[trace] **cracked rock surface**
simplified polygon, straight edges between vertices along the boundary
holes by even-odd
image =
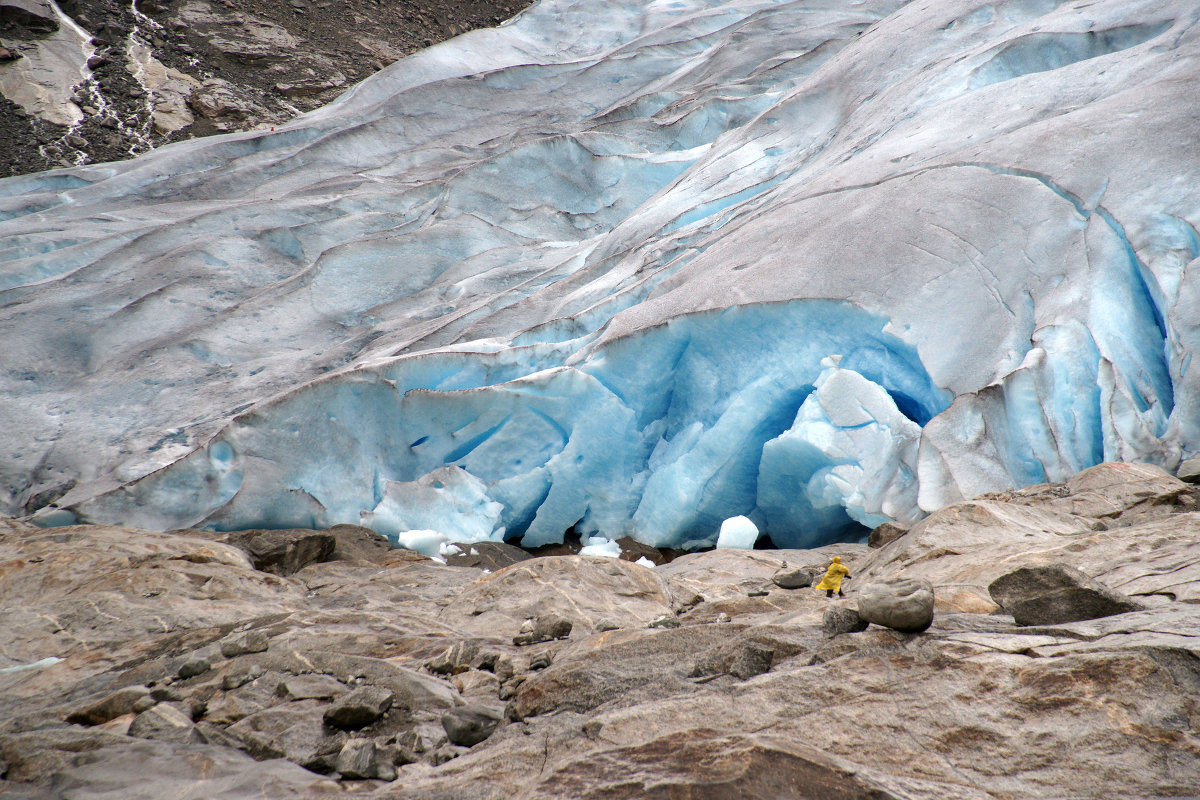
[[[416,554],[365,547],[370,533],[346,527],[334,530],[335,554],[283,576],[253,568],[248,552],[201,532],[152,533],[113,525],[44,530],[0,520],[0,610],[8,632],[0,651],[0,798],[218,796],[231,799],[337,795],[382,798],[772,798],[814,795],[848,798],[1182,798],[1200,793],[1200,602],[1200,511],[1194,510],[1195,489],[1154,468],[1104,464],[1071,480],[950,506],[882,548],[843,544],[819,550],[714,551],[683,556],[655,569],[604,557],[553,556],[523,561],[488,575],[479,567],[444,566]],[[1107,581],[1146,605],[1143,610],[1061,625],[1022,626],[984,601],[987,586],[999,573],[1058,562]],[[865,581],[908,577],[934,586],[936,618],[922,634],[827,621],[855,616],[856,586],[840,601],[807,587],[786,590],[770,582],[775,573],[827,562],[835,554]],[[517,647],[510,638],[528,617],[530,600],[578,609],[569,637]],[[689,597],[673,611],[678,627],[652,627],[648,617],[672,595]],[[212,664],[206,672],[180,679],[179,665],[201,658]],[[602,614],[616,626],[596,633],[586,622]],[[352,732],[328,722],[353,708]]]

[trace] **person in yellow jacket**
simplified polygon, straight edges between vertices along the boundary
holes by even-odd
[[[841,587],[841,581],[850,579],[849,570],[841,562],[840,557],[834,556],[822,580],[815,588],[827,591],[827,597],[831,598],[836,590],[839,597],[844,597]]]

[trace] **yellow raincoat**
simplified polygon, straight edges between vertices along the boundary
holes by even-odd
[[[841,558],[834,556],[821,582],[814,588],[821,590],[840,592],[842,580],[850,574],[848,568],[841,564]]]

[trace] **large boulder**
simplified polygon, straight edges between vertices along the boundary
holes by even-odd
[[[992,599],[1014,618],[1018,625],[1050,625],[1103,617],[1145,609],[1144,605],[1091,578],[1080,570],[1065,564],[1058,563],[1045,565],[1019,568],[996,579],[987,587]]]
[[[934,604],[933,586],[926,580],[898,577],[877,580],[861,588],[858,597],[858,613],[862,620],[891,628],[902,632],[913,633],[926,630],[932,624]]]

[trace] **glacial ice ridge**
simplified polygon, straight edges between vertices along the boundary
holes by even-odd
[[[409,531],[465,543],[506,539],[534,547],[576,534],[682,548],[714,544],[723,521],[743,515],[778,546],[807,547],[852,537],[885,520],[909,521],[966,496],[1064,478],[1102,460],[1151,461],[1169,467],[1200,449],[1196,377],[1200,188],[1197,9],[1193,3],[1103,0],[1082,6],[1044,0],[907,2],[543,0],[501,28],[472,32],[391,65],[330,105],[279,128],[170,145],[132,161],[0,180],[0,510],[46,523],[113,522],[153,529],[368,525],[398,541]]]

